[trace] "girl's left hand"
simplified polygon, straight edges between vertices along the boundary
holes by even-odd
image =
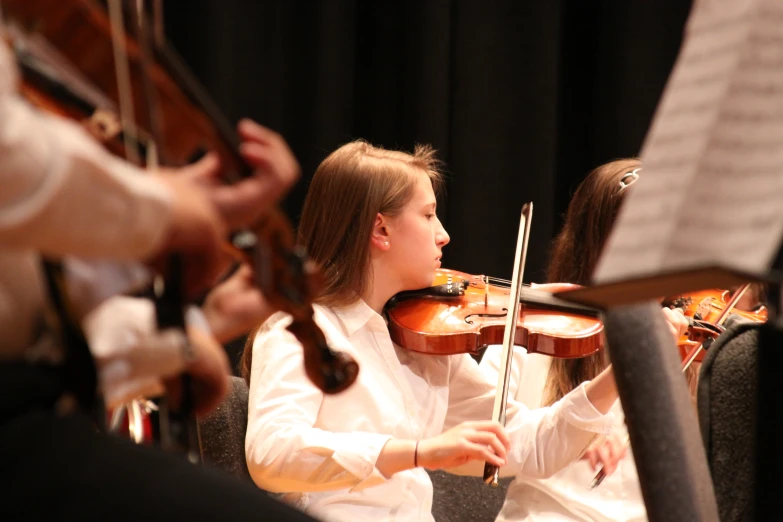
[[[679,341],[680,337],[687,332],[689,325],[687,318],[684,315],[681,309],[677,308],[676,309],[662,308],[662,311],[667,322],[671,333],[674,336],[675,344]]]
[[[597,472],[599,462],[605,474],[609,475],[615,471],[620,461],[625,455],[627,451],[627,444],[616,433],[593,443],[585,452],[582,457],[582,460],[588,460],[593,470]]]

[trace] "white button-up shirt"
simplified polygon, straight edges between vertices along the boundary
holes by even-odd
[[[106,407],[112,409],[127,401],[140,397],[156,397],[164,392],[164,379],[180,373],[186,365],[185,348],[186,339],[184,333],[177,329],[158,330],[154,304],[151,300],[124,296],[114,296],[103,302],[84,318],[84,329],[96,366],[99,385]],[[210,333],[206,318],[198,307],[189,306],[185,315],[186,325]]]
[[[630,446],[614,473],[605,478],[599,486],[591,490],[589,486],[596,473],[586,461],[575,461],[551,477],[543,479],[520,475],[509,485],[506,500],[496,522],[542,522],[565,521],[600,522],[639,522],[647,520],[646,511]],[[551,358],[540,354],[527,354],[524,349],[515,349],[509,394],[532,408],[540,406]],[[499,370],[500,346],[490,346],[483,356],[480,366],[489,379],[496,378]],[[627,434],[622,409],[618,399],[612,409],[616,420],[613,430],[622,440]]]
[[[283,493],[283,498],[316,517],[330,521],[431,521],[432,485],[425,469],[410,469],[385,478],[374,465],[383,447],[390,438],[415,440],[433,437],[466,420],[491,420],[496,385],[486,379],[470,355],[432,356],[409,352],[392,343],[385,320],[360,300],[350,306],[332,309],[316,306],[315,318],[332,348],[348,353],[361,365],[358,380],[348,389],[339,395],[325,395],[308,380],[304,371],[302,347],[286,328],[291,318],[278,313],[267,321],[254,340],[246,449],[248,466],[255,483],[269,491]],[[613,414],[601,415],[589,401],[582,386],[554,406],[533,411],[514,401],[509,404],[507,428],[513,443],[504,472],[540,477],[552,475],[580,456],[598,432],[606,433],[613,423]],[[483,462],[470,471],[480,475]]]

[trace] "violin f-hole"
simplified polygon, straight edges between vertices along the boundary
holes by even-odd
[[[508,313],[508,309],[502,307],[503,313],[492,314],[490,313],[471,314],[465,317],[465,322],[468,324],[473,324],[473,321],[469,319],[473,317],[486,318],[493,318],[506,317]]]

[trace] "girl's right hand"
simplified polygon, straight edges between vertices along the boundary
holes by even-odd
[[[510,440],[505,430],[499,423],[492,421],[471,421],[464,422],[437,436],[419,441],[417,465],[430,469],[450,468],[459,466],[471,460],[485,461],[500,467],[505,465],[507,452],[510,447]]]

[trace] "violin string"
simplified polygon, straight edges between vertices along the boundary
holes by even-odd
[[[485,279],[490,282],[495,283],[497,283],[505,285],[511,285],[511,281],[509,280],[504,279],[490,276],[486,276]],[[522,283],[523,288],[524,287],[529,287],[532,286],[528,283]]]
[[[501,283],[510,285],[512,281],[508,280],[494,277],[490,276],[486,276],[486,280],[492,282]]]
[[[523,283],[522,288],[525,295],[532,297],[538,295],[542,297],[551,297],[552,293],[542,290],[535,289],[528,283]],[[497,286],[510,287],[511,283],[510,281],[489,276],[480,276],[481,283],[491,283]],[[469,284],[474,286],[478,284],[477,282],[470,282]]]
[[[511,281],[504,279],[488,276],[484,278],[485,280],[492,283],[505,286],[511,286]],[[536,291],[530,287],[532,286],[528,283],[522,283],[522,287],[526,289],[525,292],[527,293],[534,292]],[[542,293],[548,293],[543,291],[542,291]]]

